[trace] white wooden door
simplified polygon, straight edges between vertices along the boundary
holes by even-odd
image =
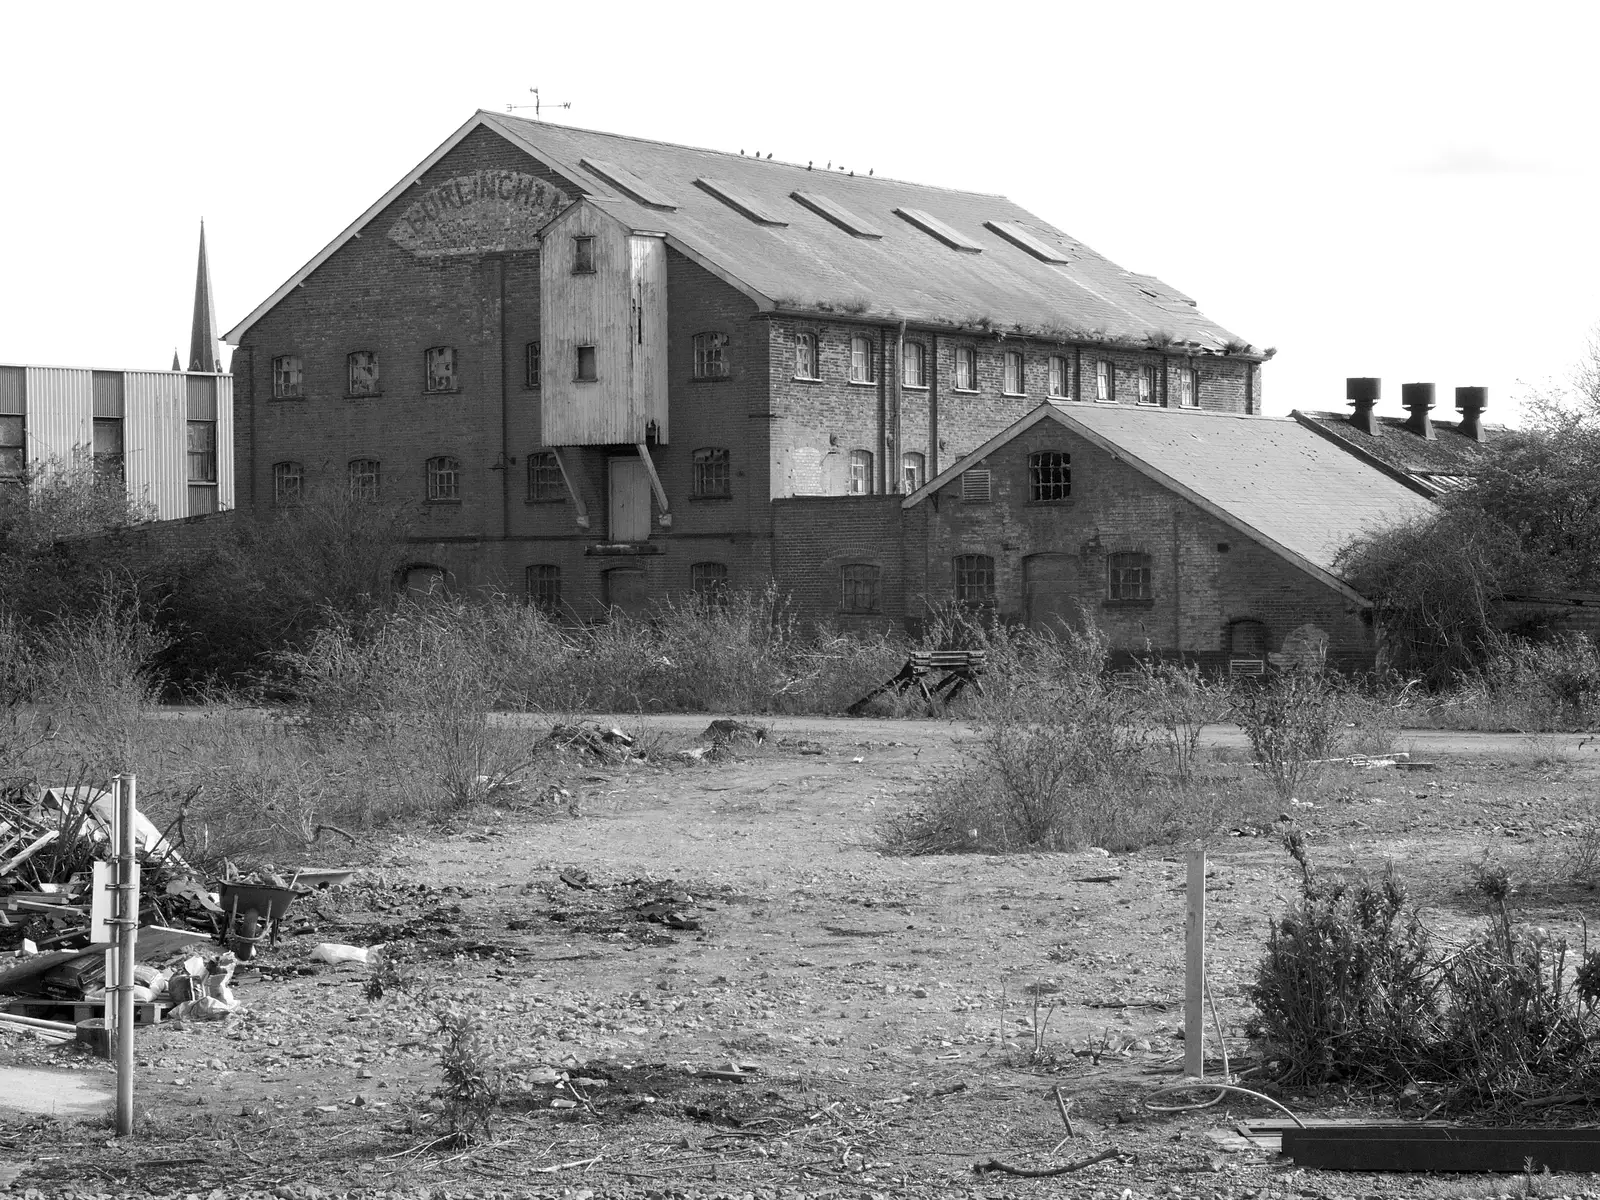
[[[648,540],[650,532],[650,481],[644,465],[637,457],[618,457],[609,461],[609,541],[614,542],[639,542]]]

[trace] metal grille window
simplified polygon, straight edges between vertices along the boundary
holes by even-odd
[[[351,396],[374,396],[380,393],[379,363],[377,353],[372,351],[357,351],[347,355],[347,394]]]
[[[975,347],[961,346],[955,349],[954,370],[954,389],[964,391],[977,391],[977,357]]]
[[[1152,599],[1151,570],[1151,556],[1143,553],[1118,553],[1108,556],[1108,597],[1114,601],[1147,600]]]
[[[559,566],[550,564],[536,564],[526,567],[526,588],[529,601],[547,615],[555,616],[561,612],[561,574]]]
[[[26,464],[25,439],[25,418],[21,415],[0,415],[0,478],[12,480],[24,477]]]
[[[921,452],[906,452],[902,457],[902,474],[903,490],[908,494],[914,492],[923,486],[926,481],[926,458]]]
[[[457,458],[450,456],[439,456],[427,459],[426,470],[427,500],[432,501],[456,501],[460,499],[460,464]]]
[[[1070,454],[1062,452],[1042,452],[1029,455],[1029,470],[1030,500],[1038,502],[1049,502],[1066,500],[1070,497],[1071,487]]]
[[[710,605],[719,608],[725,607],[729,588],[728,570],[725,564],[713,562],[700,562],[691,565],[691,587],[693,594]]]
[[[597,367],[596,348],[592,346],[577,346],[576,350],[575,373],[574,380],[582,382],[592,382],[597,381]]]
[[[1155,367],[1146,365],[1140,368],[1137,379],[1138,397],[1138,404],[1155,404],[1157,399],[1156,392]]]
[[[216,484],[217,476],[216,424],[212,421],[192,421],[187,421],[187,466],[189,483]]]
[[[695,335],[693,341],[694,364],[694,377],[698,379],[709,379],[726,378],[729,373],[725,352],[729,342],[729,334],[718,332],[708,332]]]
[[[292,461],[275,463],[273,467],[274,505],[281,507],[297,504],[304,498],[304,482],[303,467],[301,463]]]
[[[430,393],[452,392],[458,389],[456,348],[446,346],[425,349],[425,390]]]
[[[841,610],[848,613],[876,613],[881,611],[881,570],[878,566],[869,564],[849,564],[841,567]]]
[[[1061,356],[1053,356],[1049,358],[1048,375],[1048,395],[1052,398],[1070,398],[1070,377],[1067,358]]]
[[[1007,351],[1004,357],[1004,371],[1003,390],[1007,395],[1020,395],[1025,393],[1024,362],[1022,353],[1014,351]]]
[[[544,451],[529,454],[527,458],[527,497],[529,501],[540,502],[563,501],[566,497],[566,485],[556,453]]]
[[[1178,372],[1179,407],[1198,407],[1198,374],[1193,368],[1182,368]]]
[[[725,497],[731,495],[729,452],[726,448],[706,447],[692,451],[692,495],[699,497]]]
[[[288,354],[272,358],[273,396],[278,399],[302,397],[302,368],[300,355]]]
[[[818,340],[815,334],[807,333],[798,333],[795,337],[795,377],[802,379],[819,379]]]
[[[876,381],[872,340],[866,336],[856,335],[851,337],[850,382],[857,383],[872,383]]]
[[[527,343],[525,347],[525,387],[532,389],[537,389],[541,387],[542,351],[541,341],[535,340]]]
[[[980,606],[993,606],[995,599],[995,585],[994,558],[986,555],[969,554],[954,556],[953,563],[955,595],[957,603]]]
[[[870,451],[858,449],[850,452],[848,464],[849,471],[848,482],[848,495],[870,495],[873,491],[873,456]]]
[[[574,274],[595,273],[595,239],[591,236],[580,236],[573,239],[574,246],[573,269]]]
[[[925,361],[925,348],[921,342],[905,342],[902,358],[902,384],[907,387],[921,388],[926,386]]]
[[[1107,360],[1101,359],[1096,361],[1096,401],[1112,402],[1115,400],[1114,389],[1114,378],[1111,363]]]
[[[123,419],[114,417],[106,418],[95,417],[93,421],[93,463],[94,475],[97,481],[122,483],[125,479],[124,456],[124,432]],[[5,472],[0,466],[0,475]]]
[[[380,476],[380,461],[372,458],[359,458],[349,461],[347,469],[348,479],[351,499],[362,501],[375,501],[379,498]]]

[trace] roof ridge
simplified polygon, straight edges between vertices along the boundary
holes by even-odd
[[[500,120],[513,121],[525,126],[546,127],[611,138],[625,142],[640,143],[721,156],[729,159],[788,167],[829,178],[839,177],[898,184],[959,195],[997,199],[1012,203],[1005,194],[989,193],[926,183],[894,177],[838,172],[825,169],[819,172],[814,167],[788,160],[770,160],[723,150],[570,125],[557,125],[488,110],[478,109],[479,114]]]
[[[1186,419],[1225,419],[1280,422],[1292,422],[1293,418],[1257,413],[1242,413],[1195,408],[1184,408],[1171,405],[1139,404],[1128,404],[1116,402],[1050,399],[1045,402],[1065,412],[1099,411],[1156,414],[1173,414]]]

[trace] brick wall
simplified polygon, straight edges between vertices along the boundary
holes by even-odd
[[[1110,636],[1116,650],[1177,652],[1205,660],[1222,660],[1228,655],[1230,626],[1239,621],[1261,622],[1270,650],[1277,651],[1290,631],[1309,622],[1328,634],[1330,658],[1349,665],[1370,665],[1376,647],[1357,604],[1218,520],[1052,422],[1046,420],[973,466],[991,470],[991,501],[964,503],[959,478],[906,514],[906,604],[911,617],[955,597],[954,557],[971,554],[993,557],[996,607],[1005,620],[1037,619],[1053,604],[1075,616],[1081,605]],[[1038,451],[1065,451],[1071,458],[1071,497],[1055,504],[1030,500],[1028,455]],[[1108,561],[1117,553],[1148,555],[1152,598],[1113,602],[1108,591]],[[1061,584],[1037,584],[1031,608],[1027,581],[1030,574],[1059,577]]]
[[[790,498],[771,503],[774,527],[772,576],[778,588],[786,595],[804,620],[816,623],[828,622],[844,630],[898,628],[905,616],[905,596],[901,496],[879,496]],[[879,568],[879,612],[855,613],[843,611],[842,567],[861,564]]]

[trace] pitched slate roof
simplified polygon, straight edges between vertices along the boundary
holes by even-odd
[[[1295,420],[1132,406],[1047,402],[937,476],[903,502],[905,508],[918,504],[1028,428],[1046,419],[1055,421],[1217,517],[1311,575],[1365,604],[1335,571],[1336,553],[1360,533],[1431,512],[1432,502],[1410,486],[1369,465]]]
[[[1483,426],[1490,440],[1481,443],[1460,433],[1458,425],[1433,422],[1436,439],[1428,440],[1404,427],[1409,417],[1377,417],[1382,432],[1377,437],[1366,433],[1351,423],[1349,415],[1336,412],[1294,410],[1291,417],[1353,454],[1402,475],[1435,496],[1457,487],[1465,478],[1475,474],[1486,455],[1492,455],[1497,438],[1511,433],[1502,426]]]
[[[1240,352],[1243,341],[1199,312],[1193,300],[1152,276],[1128,272],[1003,197],[941,188],[585,130],[480,111],[227,336],[233,341],[474,129],[487,128],[549,167],[636,230],[664,233],[676,247],[746,292],[763,310],[836,311],[938,326],[968,326],[1040,334],[1065,340],[1185,344],[1203,353]]]

